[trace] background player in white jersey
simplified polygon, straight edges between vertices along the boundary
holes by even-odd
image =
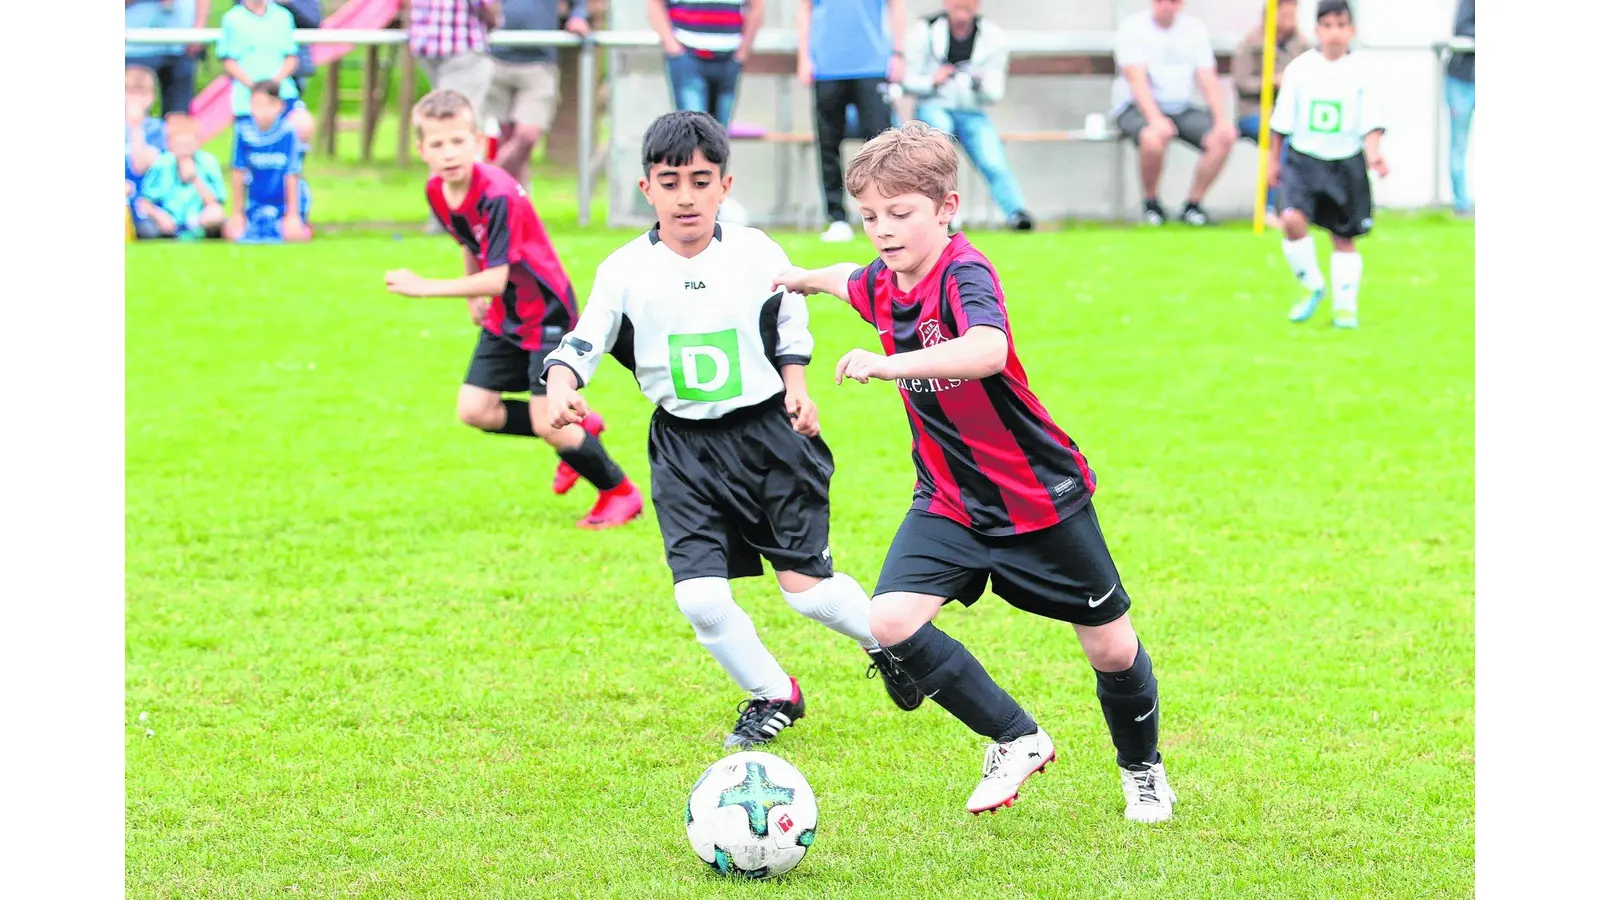
[[[544,372],[552,428],[583,421],[589,410],[578,390],[594,376],[602,354],[609,352],[634,374],[643,392],[657,406],[648,435],[653,503],[661,528],[678,604],[702,644],[742,688],[750,692],[726,746],[764,744],[804,714],[806,706],[798,684],[764,647],[750,619],[733,601],[729,579],[761,574],[763,556],[773,567],[787,603],[804,615],[856,640],[872,657],[893,701],[907,710],[918,706],[923,695],[892,659],[882,654],[868,624],[868,595],[850,576],[834,571],[828,545],[831,452],[823,441],[804,377],[813,347],[804,297],[772,287],[774,276],[789,267],[786,254],[760,230],[715,221],[730,184],[727,134],[712,116],[684,110],[659,117],[642,141],[645,175],[638,184],[659,215],[655,227],[611,254],[599,267],[592,293],[576,326],[546,359]]]
[[[1301,323],[1312,317],[1327,290],[1308,231],[1308,221],[1328,231],[1334,240],[1329,272],[1333,285],[1333,322],[1337,327],[1352,328],[1358,325],[1357,298],[1363,263],[1353,241],[1371,230],[1373,213],[1368,167],[1384,178],[1389,171],[1379,146],[1384,127],[1370,72],[1362,55],[1348,50],[1356,31],[1347,0],[1320,0],[1315,31],[1319,50],[1298,56],[1284,71],[1281,90],[1271,117],[1272,141],[1269,184],[1281,187],[1284,254],[1294,274],[1311,293],[1291,309],[1290,320]],[[1286,139],[1290,148],[1285,156],[1281,148]]]

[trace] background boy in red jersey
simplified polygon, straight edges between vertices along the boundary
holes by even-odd
[[[483,139],[471,104],[459,91],[443,90],[427,94],[414,107],[420,154],[432,174],[426,188],[430,208],[440,223],[463,247],[467,276],[453,279],[426,279],[402,268],[385,273],[389,291],[412,297],[468,297],[473,320],[483,328],[458,401],[457,412],[462,422],[492,433],[542,438],[557,450],[563,464],[556,475],[555,492],[564,494],[581,475],[601,492],[593,509],[578,525],[585,528],[607,528],[625,523],[642,512],[641,493],[607,454],[598,437],[604,425],[592,414],[583,425],[551,429],[544,406],[544,387],[540,381],[545,355],[555,348],[578,317],[573,289],[523,187],[501,169],[475,162]],[[502,392],[532,392],[529,401],[502,398]]]
[[[826,292],[845,299],[878,330],[884,353],[853,349],[838,362],[836,380],[892,380],[899,386],[913,430],[913,457],[919,478],[913,503],[888,552],[870,609],[872,634],[926,695],[989,740],[980,781],[966,805],[973,814],[1011,805],[1023,781],[1056,757],[1051,739],[963,645],[931,624],[943,605],[953,599],[971,605],[991,582],[995,593],[1019,609],[1072,623],[1097,676],[1099,700],[1118,755],[1128,819],[1149,822],[1170,819],[1174,800],[1158,750],[1157,679],[1127,616],[1130,603],[1090,503],[1095,476],[1075,444],[1034,397],[1012,345],[1002,289],[991,263],[960,234],[949,236],[948,224],[958,211],[956,152],[947,138],[922,122],[914,122],[869,140],[851,163],[845,181],[879,257],[864,269],[848,263],[818,270],[787,269],[774,282],[804,293]]]

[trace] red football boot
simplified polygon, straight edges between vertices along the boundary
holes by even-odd
[[[602,491],[590,513],[578,523],[578,527],[591,530],[597,530],[620,526],[641,515],[643,504],[642,494],[631,481],[625,478],[619,485],[608,491]]]

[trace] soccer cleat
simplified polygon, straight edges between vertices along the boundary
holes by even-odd
[[[899,665],[899,661],[884,648],[866,651],[873,661],[866,670],[868,679],[881,675],[887,693],[894,704],[903,711],[911,711],[917,709],[924,698],[923,693],[908,673]]]
[[[745,748],[768,743],[780,732],[805,716],[805,702],[796,678],[790,677],[791,695],[788,699],[769,699],[751,698],[741,702],[739,709],[740,715],[733,730],[725,740],[724,748]]]
[[[1214,224],[1212,219],[1198,204],[1190,202],[1186,204],[1180,215],[1183,222],[1192,226],[1208,226]]]
[[[1141,220],[1144,224],[1152,226],[1160,226],[1166,223],[1167,215],[1157,200],[1146,200],[1141,215]]]
[[[1357,315],[1354,311],[1336,310],[1333,316],[1333,325],[1338,328],[1347,329],[1354,329],[1358,327],[1358,319]]]
[[[566,461],[559,461],[552,485],[553,492],[558,495],[564,495],[574,487],[581,477]],[[598,413],[590,412],[581,424],[588,434],[597,438],[604,432],[606,427],[603,419]]]
[[[622,483],[610,490],[601,492],[589,514],[577,524],[580,529],[599,530],[623,525],[642,514],[642,494],[631,481],[625,478]]]
[[[1034,222],[1031,216],[1025,211],[1019,211],[1007,217],[1007,227],[1015,231],[1031,231],[1034,227]]]
[[[846,221],[833,221],[819,237],[823,242],[832,243],[839,243],[851,241],[854,235],[851,227]]]
[[[1021,786],[1031,775],[1042,770],[1057,757],[1053,743],[1042,728],[1035,732],[1018,738],[1008,743],[995,743],[986,748],[982,778],[967,802],[967,810],[975,815],[1013,805]]]
[[[1314,291],[1303,300],[1292,308],[1289,314],[1289,321],[1298,323],[1304,322],[1312,317],[1326,293],[1325,289],[1319,289]]]
[[[1171,818],[1177,798],[1168,783],[1163,763],[1158,762],[1133,768],[1120,767],[1121,781],[1126,802],[1125,817],[1131,821],[1150,823],[1166,821]]]

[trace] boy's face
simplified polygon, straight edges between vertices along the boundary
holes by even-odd
[[[921,193],[907,193],[885,198],[876,184],[870,184],[856,199],[865,232],[888,267],[897,273],[915,273],[928,261],[929,256],[942,250],[943,239],[948,235],[948,226],[959,206],[959,197],[952,191],[939,204]]]
[[[679,244],[693,244],[705,238],[713,230],[720,205],[731,186],[733,175],[724,173],[697,148],[692,158],[684,165],[675,167],[662,163],[652,165],[646,177],[640,179],[639,186],[655,210],[664,236]]]
[[[1348,14],[1342,12],[1322,16],[1317,20],[1316,33],[1319,46],[1326,52],[1336,56],[1342,54],[1347,50],[1355,34],[1355,29]]]
[[[458,184],[470,180],[473,165],[480,150],[482,135],[472,118],[460,114],[444,119],[420,119],[418,125],[420,132],[418,147],[419,154],[428,166],[431,174],[441,177],[447,183]]]
[[[198,137],[194,132],[186,130],[180,130],[169,133],[168,138],[168,148],[173,155],[181,159],[191,157],[197,152],[199,146]]]
[[[149,81],[130,79],[125,86],[125,95],[128,105],[133,106],[147,113],[154,103],[155,99],[154,86]]]
[[[252,115],[258,127],[264,130],[268,129],[276,123],[282,112],[285,104],[281,98],[271,96],[270,94],[252,93],[250,101],[250,107]]]

